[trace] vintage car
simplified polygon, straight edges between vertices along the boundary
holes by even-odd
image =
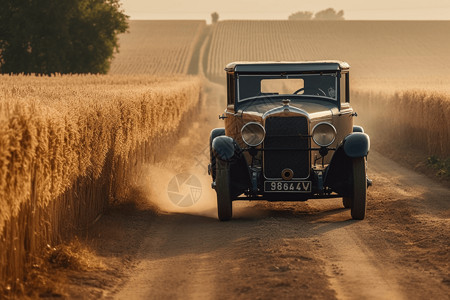
[[[224,221],[232,218],[232,201],[239,200],[300,201],[317,198],[342,198],[344,208],[350,208],[352,219],[363,220],[366,212],[366,191],[371,182],[366,176],[366,161],[370,146],[369,136],[365,134],[362,127],[353,125],[353,120],[357,115],[350,105],[349,88],[349,66],[346,62],[336,61],[315,61],[311,62],[236,62],[228,64],[225,69],[227,78],[227,106],[224,114],[218,117],[225,121],[225,127],[213,129],[210,136],[210,159],[209,172],[212,177],[212,187],[217,193],[218,220]]]

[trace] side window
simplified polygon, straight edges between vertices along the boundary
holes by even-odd
[[[340,84],[340,95],[341,103],[345,102],[349,102],[349,74],[347,73],[341,73]]]
[[[227,104],[230,105],[234,105],[235,91],[235,83],[234,76],[231,74],[227,74]]]

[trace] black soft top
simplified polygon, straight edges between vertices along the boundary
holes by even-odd
[[[296,72],[312,72],[316,71],[320,72],[325,71],[339,71],[348,70],[350,67],[347,62],[339,61],[303,61],[287,62],[281,61],[277,62],[257,61],[255,62],[234,62],[230,63],[225,67],[225,71],[235,73],[233,72],[242,73],[281,73],[285,72],[289,73]]]

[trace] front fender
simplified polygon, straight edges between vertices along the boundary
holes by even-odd
[[[251,184],[250,177],[249,169],[246,161],[241,149],[234,139],[230,137],[226,136],[219,136],[214,138],[212,142],[212,151],[216,159],[223,161],[229,164],[230,170],[230,190],[232,198],[234,198],[241,194],[245,191],[249,189]]]
[[[211,145],[212,151],[215,157],[223,161],[230,162],[237,159],[241,155],[241,150],[239,146],[232,137],[225,136],[219,136],[214,138]]]
[[[352,161],[353,158],[363,157],[367,156],[370,149],[370,140],[367,134],[359,132],[354,132],[345,137],[343,141],[336,150],[325,172],[325,186],[331,187],[333,191],[335,191],[344,196],[349,196],[350,194],[351,183]]]
[[[215,181],[216,167],[216,159],[212,149],[212,142],[216,137],[225,135],[225,129],[223,128],[216,128],[212,130],[210,134],[209,146],[210,154],[210,163],[208,166],[208,174],[212,175],[213,181]]]
[[[346,155],[351,158],[363,157],[367,156],[370,149],[370,139],[368,135],[364,133],[360,132],[354,132],[345,137],[341,145],[343,148]]]
[[[223,128],[216,128],[212,130],[210,134],[210,144],[211,146],[212,142],[216,137],[225,135],[225,129]]]

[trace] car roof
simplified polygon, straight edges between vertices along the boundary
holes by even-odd
[[[333,60],[327,61],[257,61],[249,62],[251,61],[235,62],[230,63],[225,67],[225,71],[230,72],[246,73],[259,72],[272,72],[276,73],[281,72],[291,72],[314,71],[339,71],[348,70],[350,67],[348,63],[343,61]]]

